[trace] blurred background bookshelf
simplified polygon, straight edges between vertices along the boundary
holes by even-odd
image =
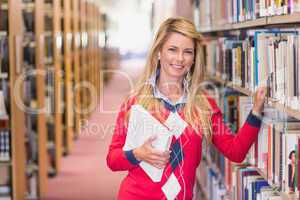
[[[83,102],[99,101],[100,90],[101,50],[105,44],[101,44],[102,31],[102,16],[98,4],[82,0],[0,0],[0,42],[1,90],[0,94],[1,104],[0,160],[0,199],[39,199],[46,194],[48,178],[57,175],[60,171],[62,155],[71,154],[73,142],[78,136],[82,119],[88,117],[92,110],[87,111],[85,116],[80,115]],[[97,90],[96,98],[91,100],[92,96],[81,97],[82,89],[78,84],[83,79]],[[93,56],[85,57],[79,56],[87,51]],[[85,15],[84,21],[80,19],[81,14]],[[74,104],[77,110],[74,112]],[[85,73],[84,77],[80,76]]]

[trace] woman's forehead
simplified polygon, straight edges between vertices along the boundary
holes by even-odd
[[[169,34],[164,44],[162,45],[179,47],[186,48],[194,48],[194,43],[193,39],[182,34],[173,32]]]

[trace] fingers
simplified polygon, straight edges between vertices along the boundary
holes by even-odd
[[[157,137],[158,136],[154,135],[150,137],[144,142],[149,144],[150,142],[150,144],[154,141],[155,141]]]
[[[152,142],[156,140],[157,138],[156,136],[152,136],[148,138],[142,146],[143,161],[145,161],[152,165],[153,166],[160,169],[163,169],[169,161],[171,152],[169,150],[165,151],[160,151],[152,147]]]
[[[150,152],[149,151],[147,157],[145,161],[154,166],[160,169],[164,168],[167,164],[169,161],[170,157],[170,153],[171,152],[167,151],[162,152],[152,148],[151,147]]]
[[[168,162],[170,158],[169,154],[168,156],[158,156],[153,154],[149,156],[149,159],[154,160],[160,161],[163,162]]]
[[[260,97],[264,97],[265,96],[267,92],[267,89],[264,85],[263,87],[259,87],[257,91],[257,95]]]
[[[170,156],[171,151],[167,150],[168,151],[160,151],[156,149],[152,148],[151,147],[151,152],[152,154],[157,156],[164,157]]]
[[[165,160],[165,161],[154,159],[155,160],[151,159],[146,161],[147,162],[153,166],[157,167],[157,168],[161,169],[165,167],[167,165],[168,161]]]

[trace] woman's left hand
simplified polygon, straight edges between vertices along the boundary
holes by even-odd
[[[254,96],[254,103],[252,111],[253,111],[258,114],[261,114],[263,110],[264,106],[264,102],[266,97],[267,89],[266,87],[259,87],[255,93]]]

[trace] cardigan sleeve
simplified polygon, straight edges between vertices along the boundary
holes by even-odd
[[[125,143],[127,130],[125,119],[126,112],[129,110],[125,104],[123,104],[118,114],[113,135],[106,159],[108,167],[113,171],[124,171],[132,169],[138,166],[139,162],[134,156],[132,150],[128,151],[123,151],[123,147]]]
[[[221,153],[230,160],[234,162],[242,162],[246,156],[249,150],[252,145],[256,140],[260,129],[261,123],[261,119],[254,115],[250,112],[245,122],[235,135],[231,131],[231,129],[227,127],[223,121],[222,114],[220,110],[217,106],[214,100],[210,99],[209,100],[213,110],[212,119],[212,142]]]

